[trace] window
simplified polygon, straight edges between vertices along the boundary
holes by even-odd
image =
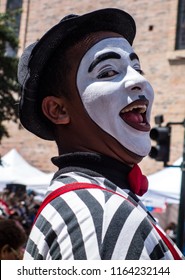
[[[15,24],[12,26],[14,30],[17,37],[19,37],[20,24],[21,16],[21,10],[20,10],[22,7],[22,0],[9,0],[7,1],[6,10],[11,12],[15,12],[14,16],[15,18]],[[4,55],[12,57],[15,56],[16,56],[17,50],[13,49],[12,48],[7,42],[6,49],[6,54]]]
[[[9,11],[16,11],[17,9],[17,13],[15,15],[15,23],[16,21],[15,26],[16,30],[15,31],[18,37],[19,33],[20,25],[21,16],[21,12],[20,10],[22,7],[22,0],[8,0],[7,3],[7,5],[6,10]]]
[[[176,50],[178,50],[185,49],[185,0],[179,0],[178,9],[178,16],[177,23],[176,40]]]

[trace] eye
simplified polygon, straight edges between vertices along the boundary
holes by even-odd
[[[144,75],[144,74],[143,70],[139,69],[135,69],[140,75]]]
[[[139,73],[140,75],[144,75],[145,74],[143,70],[142,71],[141,66],[139,62],[137,62],[132,65],[133,69]]]
[[[118,74],[118,72],[114,70],[110,69],[111,70],[106,70],[101,72],[97,77],[99,79],[105,78],[109,78],[114,76]]]

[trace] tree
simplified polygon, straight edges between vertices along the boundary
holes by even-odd
[[[16,12],[0,13],[0,142],[3,137],[9,137],[8,131],[4,122],[12,120],[14,122],[18,122],[18,96],[19,86],[17,80],[17,72],[18,58],[16,57],[16,53],[18,46],[18,39],[15,30],[15,26]]]

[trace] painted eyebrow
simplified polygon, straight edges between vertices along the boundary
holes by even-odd
[[[136,53],[131,53],[129,56],[131,61],[133,61],[135,59],[139,61],[139,58]]]
[[[109,52],[102,54],[95,59],[91,64],[89,67],[88,72],[92,72],[92,71],[95,67],[96,65],[105,60],[108,59],[114,58],[115,59],[120,59],[121,57],[118,53],[112,52]]]

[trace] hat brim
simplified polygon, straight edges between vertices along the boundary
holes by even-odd
[[[38,42],[32,50],[28,66],[28,78],[22,86],[22,95],[19,110],[21,123],[25,128],[39,137],[46,140],[54,140],[54,136],[52,128],[39,116],[37,109],[37,103],[39,79],[43,70],[56,48],[64,43],[67,38],[79,35],[83,37],[85,35],[92,32],[105,31],[110,31],[115,32],[121,35],[132,45],[136,32],[135,22],[129,14],[122,10],[111,8],[91,12],[80,16],[70,18],[60,22],[49,30]]]

